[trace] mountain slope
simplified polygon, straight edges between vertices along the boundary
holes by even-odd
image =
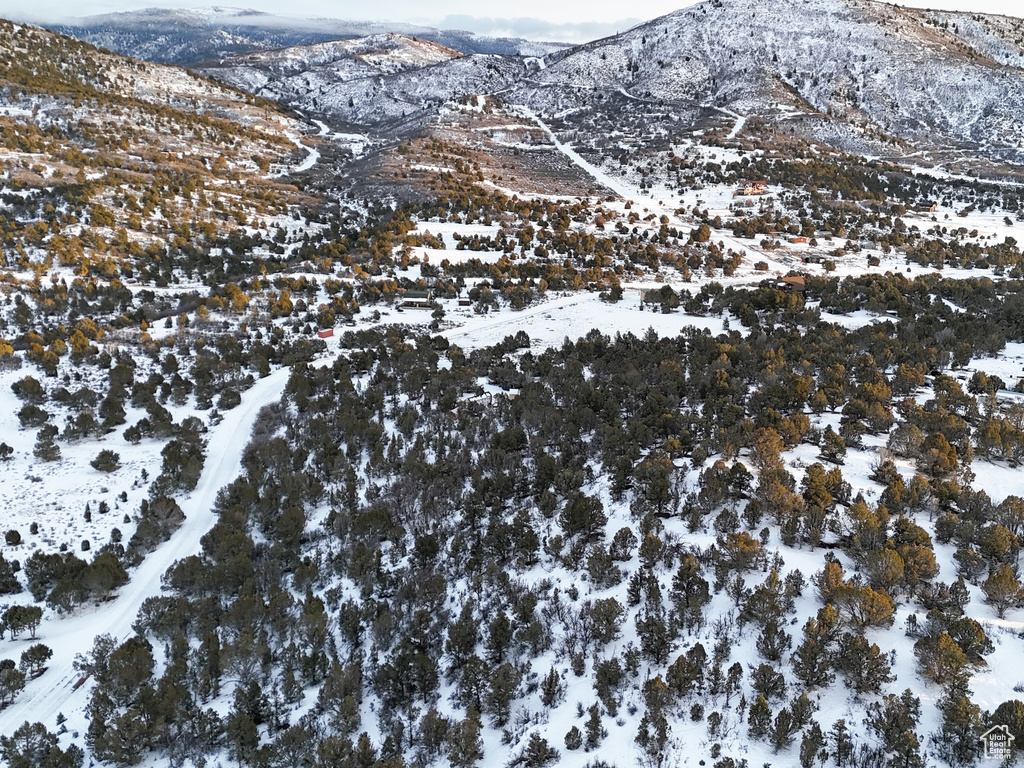
[[[1022,160],[1019,116],[1024,113],[1024,74],[1019,68],[980,55],[977,33],[968,41],[933,21],[927,14],[859,0],[804,0],[800,2],[733,0],[727,3],[705,3],[640,26],[624,34],[552,56],[549,66],[534,79],[546,86],[542,100],[548,109],[567,108],[578,90],[621,91],[635,98],[680,105],[728,108],[741,113],[768,117],[779,124],[810,108],[835,120],[876,129],[915,143],[970,149],[1016,161]],[[524,87],[516,94],[529,99],[532,89]]]
[[[299,198],[295,190],[269,178],[272,165],[290,160],[303,126],[268,102],[176,68],[130,60],[39,28],[0,22],[0,150],[4,163],[5,192],[14,191],[21,201],[8,210],[11,242],[20,244],[0,257],[3,266],[53,262],[109,277],[143,263],[146,248],[202,242],[251,220],[254,214],[282,212]]]
[[[271,81],[250,73],[268,69],[267,56],[278,59],[287,55],[280,52],[205,68],[206,73],[283,102],[357,123],[379,123],[419,110],[430,110],[447,100],[480,93],[500,95],[506,101],[525,104],[547,116],[565,115],[565,128],[591,136],[623,131],[638,137],[646,133],[667,135],[722,112],[755,119],[742,137],[773,146],[783,134],[866,154],[907,155],[919,151],[944,153],[944,161],[966,154],[1001,163],[1024,164],[1024,141],[1018,127],[1024,111],[1024,71],[1020,68],[1024,20],[911,10],[865,0],[728,0],[710,0],[614,36],[548,55],[539,68],[532,60],[473,56],[414,71],[407,69],[371,80],[350,77],[351,63],[338,59],[326,65],[307,52],[310,63],[305,73],[288,72]]]
[[[507,88],[521,79],[528,70],[527,61],[518,57],[476,54],[465,57],[452,49],[406,36],[385,35],[250,54],[204,65],[200,72],[296,108],[339,117],[350,122],[387,128],[388,124],[420,112],[437,110],[444,103],[468,94],[492,93]]]
[[[231,59],[216,70],[222,79],[244,87],[249,91],[294,104],[293,94],[307,92],[323,93],[335,84],[367,78],[371,79],[404,73],[454,60],[463,56],[459,52],[432,42],[395,34],[385,34],[292,47],[276,51],[252,53]]]

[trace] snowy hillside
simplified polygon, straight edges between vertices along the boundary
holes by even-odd
[[[381,127],[424,110],[435,111],[447,102],[470,94],[499,92],[513,84],[527,72],[527,64],[521,58],[490,55],[462,56],[455,51],[429,42],[403,36],[390,35],[301,47],[231,59],[202,67],[203,73],[287,105],[351,122]]]
[[[704,3],[637,27],[627,33],[550,57],[549,66],[532,79],[560,94],[573,89],[619,90],[632,98],[670,105],[680,103],[729,108],[742,114],[768,117],[781,129],[810,108],[813,116],[825,115],[927,146],[948,145],[1020,159],[1024,146],[1017,126],[1024,107],[1024,79],[1014,60],[983,58],[955,33],[957,14],[945,14],[949,26],[936,26],[923,13],[860,0],[804,0],[800,2],[732,0]],[[525,85],[516,92],[526,99],[532,89]],[[573,96],[560,96],[569,104]]]
[[[920,151],[941,153],[944,161],[971,155],[1018,165],[1024,163],[1024,136],[1018,128],[1024,109],[1024,77],[1021,70],[1021,22],[1009,18],[947,13],[934,14],[863,0],[731,0],[723,2],[708,1],[607,38],[546,56],[545,60],[473,57],[413,73],[406,69],[371,82],[351,76],[360,70],[350,58],[326,62],[311,48],[291,54],[274,53],[273,61],[291,56],[292,66],[268,80],[265,58],[234,60],[204,69],[208,74],[291,105],[355,123],[377,123],[419,110],[434,110],[446,100],[476,94],[495,94],[507,101],[526,105],[548,116],[565,114],[566,124],[591,133],[621,130],[638,136],[656,126],[671,133],[677,121],[689,122],[724,111],[760,120],[762,135],[746,134],[766,144],[779,135],[794,135],[863,154],[898,156]],[[305,59],[306,71],[298,74],[293,67]]]
[[[395,34],[386,34],[293,47],[275,51],[254,53],[232,59],[223,67],[216,70],[221,78],[255,93],[286,94],[305,89],[322,91],[334,84],[365,78],[373,78],[396,74],[450,61],[461,56],[458,52],[432,42]]]
[[[1024,185],[979,177],[978,124],[1004,144],[1020,138],[1000,122],[1015,106],[1012,21],[911,12],[852,0],[717,0],[548,59],[462,53],[415,35],[381,34],[252,54],[216,65],[221,77],[302,110],[286,116],[269,101],[177,69],[128,60],[36,28],[0,23],[0,764],[7,768],[433,768],[751,768],[755,766],[959,768],[980,762],[980,736],[995,729],[1024,743],[1024,590],[1020,572],[1024,525]],[[970,175],[935,168],[936,148],[966,157]],[[834,148],[878,147],[869,158]]]

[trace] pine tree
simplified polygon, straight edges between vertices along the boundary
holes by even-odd
[[[502,727],[507,723],[511,713],[511,704],[514,699],[522,677],[518,669],[506,662],[497,667],[491,675],[490,682],[486,697],[487,708],[495,727]]]
[[[590,751],[598,747],[603,740],[608,734],[602,723],[599,706],[595,703],[588,708],[589,715],[585,728],[585,750]]]
[[[645,655],[658,665],[664,665],[667,660],[677,633],[667,618],[662,603],[660,590],[656,580],[652,580],[649,585],[645,606],[635,619],[635,623],[640,642],[641,649]]]
[[[942,714],[942,727],[938,737],[941,751],[949,762],[956,765],[968,765],[973,762],[977,752],[978,735],[982,730],[981,708],[969,700],[969,692],[966,688],[954,685],[939,702],[939,708]]]
[[[60,460],[61,452],[54,440],[57,430],[53,425],[46,425],[39,430],[34,448],[33,453],[40,461],[49,462]]]
[[[15,594],[22,591],[22,586],[15,574],[12,563],[8,561],[0,554],[0,594]]]
[[[1004,617],[1007,610],[1024,604],[1024,590],[1008,564],[1002,564],[995,567],[990,575],[982,585],[982,589],[985,594],[986,602],[996,608],[997,614],[1000,618]]]
[[[708,581],[701,577],[701,565],[693,554],[685,553],[680,557],[680,564],[673,579],[671,595],[677,617],[684,628],[688,630],[700,626],[703,620],[703,608],[710,600],[710,587]]]
[[[541,693],[541,700],[545,707],[549,708],[554,706],[560,701],[564,694],[564,686],[562,685],[560,676],[555,668],[552,667],[541,683],[540,689]]]
[[[831,752],[837,768],[842,768],[853,755],[854,744],[848,727],[844,719],[839,719],[834,724],[828,735],[828,743],[831,744]]]
[[[429,756],[434,757],[439,755],[445,744],[446,737],[451,726],[451,721],[439,713],[436,707],[431,707],[423,716],[419,725],[418,732],[420,744]]]
[[[755,643],[758,651],[766,660],[777,662],[781,660],[783,654],[791,647],[792,637],[782,629],[775,618],[770,618],[764,623],[763,628]]]
[[[794,674],[809,689],[828,686],[836,678],[832,668],[832,656],[826,648],[812,636],[807,636],[805,627],[805,639],[794,653],[792,661]]]
[[[871,643],[861,635],[850,633],[844,633],[839,642],[838,650],[835,656],[836,667],[843,673],[846,686],[859,694],[879,692],[881,686],[893,680],[890,661],[887,655],[882,653],[878,645]]]
[[[967,656],[946,631],[937,634],[924,637],[915,642],[914,650],[922,675],[928,679],[940,685],[957,682],[966,682],[966,678],[969,674]]]
[[[9,736],[0,736],[0,757],[8,764],[9,768],[79,768],[83,761],[80,748],[73,744],[65,750],[60,748],[57,736],[48,731],[42,723],[30,724],[26,722]]]
[[[846,443],[840,435],[833,430],[831,426],[828,426],[823,435],[823,440],[821,450],[821,457],[828,461],[837,464],[843,464],[847,451]]]
[[[661,712],[646,711],[638,728],[637,734],[634,740],[642,749],[653,765],[661,765],[664,761],[667,742],[670,728],[666,716]]]
[[[768,732],[771,722],[771,711],[767,702],[764,696],[759,694],[755,700],[750,706],[748,716],[748,733],[751,738],[756,739],[763,738]]]
[[[564,739],[566,748],[571,751],[578,749],[583,745],[583,734],[577,726],[573,725],[566,734]]]
[[[905,768],[923,768],[924,762],[921,756],[921,746],[920,739],[915,730],[920,716],[920,700],[908,689],[899,696],[892,694],[885,696],[882,702],[872,704],[868,711],[867,724],[882,739],[884,750],[893,756],[895,763]]]
[[[451,765],[457,768],[470,768],[483,758],[483,743],[480,733],[480,726],[478,720],[471,711],[464,720],[458,722],[449,729],[446,739],[448,747],[448,759]]]
[[[478,623],[474,616],[474,604],[472,600],[468,600],[463,606],[459,618],[449,625],[447,641],[445,645],[445,652],[450,657],[449,678],[453,679],[456,674],[475,652],[476,646],[479,640]]]
[[[781,697],[785,693],[786,683],[783,673],[766,664],[761,664],[751,673],[751,683],[754,691],[769,699]]]
[[[805,730],[800,746],[799,757],[801,768],[812,768],[819,760],[823,765],[826,755],[825,749],[826,739],[818,723],[812,722],[811,726]]]
[[[488,660],[493,666],[502,663],[513,639],[513,629],[508,615],[502,610],[488,625],[488,635],[487,642]]]
[[[558,750],[550,746],[546,739],[540,736],[540,734],[535,731],[531,733],[530,738],[523,756],[524,764],[529,768],[539,768],[551,762],[555,761],[559,758],[559,754]]]
[[[779,711],[771,728],[769,736],[772,745],[775,752],[787,747],[792,743],[794,734],[796,730],[791,709],[784,707]]]

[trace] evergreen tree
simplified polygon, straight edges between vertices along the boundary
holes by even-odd
[[[825,748],[826,738],[817,722],[813,722],[809,728],[805,731],[800,745],[799,758],[801,768],[812,768],[818,761],[823,765],[827,755]]]
[[[1003,618],[1007,610],[1020,606],[1024,603],[1024,589],[1009,566],[1004,563],[995,567],[982,586],[985,596],[986,602],[995,607],[998,617]]]
[[[53,441],[58,429],[52,425],[46,425],[39,430],[34,448],[32,453],[41,461],[46,462],[50,462],[59,460],[61,456],[60,447]]]
[[[683,628],[689,630],[702,624],[704,606],[711,600],[709,583],[701,575],[701,565],[692,553],[684,553],[680,559],[680,564],[673,579],[670,595],[674,605],[676,615]]]
[[[969,700],[969,691],[964,687],[953,685],[939,702],[939,708],[942,714],[942,727],[937,739],[943,756],[953,765],[968,765],[973,763],[977,754],[978,734],[982,732],[981,708]]]
[[[866,722],[881,740],[885,751],[891,755],[891,764],[911,768],[922,768],[925,764],[921,754],[921,745],[916,729],[920,715],[920,700],[908,689],[899,696],[892,694],[886,695],[882,701],[874,703],[869,707]]]
[[[518,669],[506,662],[497,667],[490,676],[490,682],[486,698],[487,709],[490,714],[495,727],[502,727],[507,723],[511,713],[511,705],[516,695],[522,676]]]
[[[454,724],[449,730],[446,739],[448,750],[448,759],[451,765],[457,768],[470,768],[483,758],[483,743],[480,733],[480,726],[478,720],[471,711],[465,719]]]
[[[597,748],[608,734],[602,723],[599,706],[595,703],[588,708],[588,717],[585,728],[585,741],[584,746],[586,751],[590,751]]]
[[[555,706],[560,701],[564,694],[564,688],[556,668],[552,667],[541,683],[540,689],[541,693],[541,700],[545,707],[549,708]]]
[[[571,751],[578,749],[583,746],[583,734],[577,726],[573,725],[566,734],[564,739],[566,748]]]
[[[853,689],[857,694],[876,693],[880,691],[881,687],[894,679],[890,673],[891,665],[889,657],[881,651],[878,645],[870,642],[860,634],[844,633],[840,639],[835,659],[837,668],[844,676],[844,681],[847,687]]]
[[[929,635],[918,640],[915,644],[914,649],[922,675],[933,682],[942,685],[953,683],[966,683],[966,679],[969,675],[967,656],[946,631],[934,635]]]
[[[831,753],[837,768],[841,768],[848,764],[853,755],[854,745],[849,729],[844,719],[839,719],[833,725],[828,735],[828,742],[831,746]]]
[[[767,734],[772,722],[770,709],[766,699],[763,695],[759,694],[750,706],[748,714],[748,733],[751,738],[756,739],[761,739]]]
[[[57,737],[46,729],[41,723],[30,724],[26,722],[9,736],[0,736],[0,757],[8,764],[9,768],[81,768],[83,756],[80,748],[74,745],[69,746],[66,750],[60,748]]]
[[[559,754],[558,750],[550,746],[547,741],[537,731],[531,733],[530,738],[523,756],[524,764],[529,768],[539,768],[559,759]]]
[[[449,625],[447,641],[445,645],[445,651],[451,660],[449,668],[449,678],[455,675],[475,652],[476,646],[479,640],[478,623],[474,616],[474,605],[472,600],[468,600],[463,606],[459,619]]]

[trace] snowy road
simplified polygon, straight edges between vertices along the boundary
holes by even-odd
[[[730,132],[725,138],[728,139],[732,139],[736,137],[744,127],[747,121],[747,117],[727,109],[723,108],[717,108],[718,111],[728,115],[737,120]]]
[[[109,634],[122,641],[132,634],[132,627],[141,606],[147,598],[160,594],[162,574],[177,560],[200,552],[200,539],[217,520],[211,511],[218,491],[238,475],[243,452],[260,409],[279,400],[291,370],[282,369],[259,381],[243,395],[241,405],[226,413],[223,420],[209,434],[208,456],[200,482],[188,498],[178,500],[186,515],[186,521],[170,540],[148,555],[140,567],[131,574],[131,580],[113,601],[86,608],[66,619],[49,619],[41,626],[37,641],[52,647],[53,655],[46,672],[38,679],[30,683],[12,705],[0,712],[0,734],[10,734],[24,722],[41,722],[52,729],[59,711],[68,716],[68,727],[85,727],[82,711],[88,700],[89,684],[73,690],[77,675],[73,665],[75,654],[91,651],[96,635]]]
[[[264,178],[270,179],[277,178],[292,174],[303,172],[312,168],[320,160],[320,154],[318,150],[303,143],[300,137],[295,135],[289,135],[288,138],[298,147],[307,152],[307,157],[295,167],[284,167],[281,171],[269,172]],[[324,135],[328,133],[329,129],[326,125],[318,121],[314,121],[320,129],[320,135]]]
[[[648,206],[649,201],[634,200],[635,190],[591,164],[583,158],[569,146],[559,141],[552,130],[543,121],[539,116],[527,107],[517,106],[517,109],[534,122],[550,138],[556,149],[565,155],[575,165],[592,177],[602,185],[613,191],[622,198]]]
[[[611,176],[587,161],[569,146],[559,141],[552,130],[543,121],[539,116],[527,107],[517,106],[517,110],[530,119],[547,134],[557,150],[564,154],[570,161],[597,181],[641,210],[649,209],[667,217],[671,225],[685,233],[692,231],[692,224],[684,222],[671,206],[666,206],[651,198],[643,197],[637,190],[627,183]],[[729,247],[750,257],[749,245],[721,232],[714,232],[713,240],[724,242]],[[739,131],[747,119],[735,113],[728,112],[738,119],[734,131]]]

